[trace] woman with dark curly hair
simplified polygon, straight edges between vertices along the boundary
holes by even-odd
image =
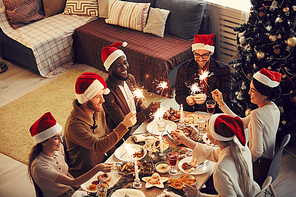
[[[271,71],[264,68],[259,71],[255,73],[251,82],[249,91],[250,97],[252,103],[257,105],[259,107],[254,110],[246,117],[242,119],[245,128],[248,128],[249,142],[249,146],[252,156],[252,160],[254,168],[254,179],[260,186],[264,182],[272,159],[273,159],[275,151],[276,136],[280,120],[280,111],[276,104],[272,101],[278,98],[281,94],[281,89],[279,85],[281,80],[281,74],[277,72]],[[223,112],[232,116],[236,116],[225,104],[223,100],[222,93],[217,89],[212,92],[213,99],[216,100],[219,105],[219,107]]]

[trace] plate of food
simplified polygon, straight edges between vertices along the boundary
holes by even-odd
[[[152,152],[156,152],[160,151],[160,143],[159,139],[156,139],[152,146]],[[165,151],[167,148],[168,150],[169,144],[166,140],[163,140],[163,150]]]
[[[179,121],[180,119],[180,111],[175,109],[171,107],[166,111],[165,112],[163,116],[163,119],[173,121]]]
[[[111,196],[112,197],[128,197],[126,196],[131,197],[145,197],[145,195],[142,191],[135,189],[119,189],[115,191],[114,192]]]
[[[178,166],[181,172],[188,174],[196,175],[203,174],[209,171],[211,167],[210,164],[211,163],[207,161],[209,160],[205,160],[202,164],[198,165],[192,165],[192,157],[187,157],[183,159],[178,163]]]
[[[92,193],[96,193],[96,185],[98,185],[100,180],[102,180],[102,184],[108,184],[106,185],[110,186],[115,184],[114,180],[109,174],[101,172],[99,172],[93,177],[89,180],[81,185],[81,188],[86,191]]]
[[[117,169],[119,174],[125,177],[129,177],[134,176],[134,166],[135,166],[134,162],[124,162],[120,163],[116,163]],[[154,167],[153,162],[148,162],[145,160],[143,161],[137,161],[139,174],[141,176],[149,176],[153,174],[154,172]]]
[[[170,171],[171,167],[168,162],[165,161],[161,161],[155,164],[155,170],[159,173],[168,173]]]
[[[133,160],[140,160],[144,158],[147,153],[147,150],[140,145],[138,144],[124,144],[116,149],[114,153],[115,157],[120,160],[124,161]]]
[[[146,182],[145,186],[146,188],[150,188],[154,186],[160,188],[164,188],[164,184],[163,183],[167,181],[168,181],[169,178],[165,177],[161,177],[158,173],[155,173],[151,176],[147,177],[143,177],[142,180]]]
[[[154,121],[150,122],[147,126],[146,128],[148,132],[154,135],[159,135],[160,133],[158,129],[158,127],[155,119]],[[166,123],[166,129],[167,131],[176,130],[177,128],[177,124],[175,122],[168,120],[164,120]],[[165,131],[164,134],[166,134]]]
[[[182,187],[185,185],[183,184],[194,185],[196,184],[196,178],[193,176],[189,174],[179,174],[177,175],[171,176],[168,181],[169,186],[173,188],[178,190],[182,190]]]
[[[198,141],[199,137],[199,132],[195,126],[187,126],[189,125],[185,126],[185,127],[181,129],[186,137],[192,139],[194,141]],[[178,139],[176,135],[175,136],[172,132],[168,132],[170,138],[174,140],[177,145],[179,144],[175,141]]]
[[[191,113],[189,114],[184,117],[184,121],[186,124],[193,125],[197,125],[198,123],[198,119],[206,119],[206,116],[201,114],[193,113]]]

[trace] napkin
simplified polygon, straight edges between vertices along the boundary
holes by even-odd
[[[141,135],[133,135],[132,138],[137,144],[137,142],[141,142],[145,141],[145,136]]]

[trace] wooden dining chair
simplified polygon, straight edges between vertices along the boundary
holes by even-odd
[[[269,186],[270,191],[272,196],[276,197],[275,191],[274,190],[272,186],[272,182],[276,179],[278,175],[280,170],[282,154],[285,147],[289,142],[291,137],[291,135],[289,134],[287,134],[282,141],[279,149],[277,150],[275,155],[273,159],[269,168],[269,170],[267,174],[267,177],[271,176],[272,177],[272,181],[270,185]]]
[[[265,194],[265,190],[269,187],[272,181],[272,177],[270,176],[268,176],[263,183],[261,189],[261,191],[254,196],[257,197],[263,197],[263,194]]]
[[[62,143],[64,147],[65,159],[66,164],[68,160],[67,146],[65,141],[65,137],[63,133],[61,136],[63,141]]]

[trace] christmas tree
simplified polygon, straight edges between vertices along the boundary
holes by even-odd
[[[247,23],[235,28],[234,31],[237,32],[237,56],[233,61],[229,62],[234,69],[232,80],[233,89],[231,97],[232,103],[231,107],[234,112],[241,117],[247,116],[257,105],[250,103],[250,95],[248,94],[250,81],[254,73],[263,68],[282,73],[282,78],[280,83],[282,94],[279,99],[275,101],[281,112],[281,119],[277,137],[277,141],[281,141],[284,136],[288,133],[296,135],[296,48],[295,50],[296,42],[295,28],[296,26],[296,0],[251,0],[252,5]]]

